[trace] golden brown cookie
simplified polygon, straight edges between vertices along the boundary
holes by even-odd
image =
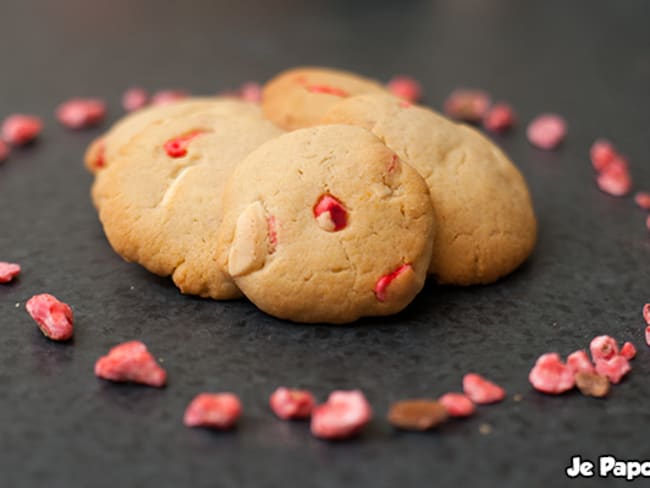
[[[265,116],[287,131],[317,125],[328,109],[342,99],[350,96],[368,93],[386,92],[381,84],[373,80],[367,79],[346,71],[315,67],[303,67],[292,69],[282,72],[264,85],[262,99],[262,105]]]
[[[322,119],[322,123],[351,124],[369,129],[404,161],[414,167],[426,180],[431,193],[436,221],[436,237],[430,270],[441,283],[467,285],[492,282],[514,270],[532,253],[536,239],[537,225],[527,185],[521,174],[501,150],[476,130],[464,125],[456,124],[426,108],[411,105],[390,96],[376,95],[364,95],[344,100],[333,107]]]
[[[269,141],[250,154],[232,173],[224,193],[224,217],[219,234],[219,254],[224,272],[230,274],[243,293],[261,309],[274,316],[298,322],[346,323],[363,316],[394,314],[404,308],[422,288],[430,260],[434,227],[432,206],[426,183],[413,168],[404,163],[377,138],[365,129],[343,125],[331,125],[297,130]]]
[[[182,100],[174,103],[150,106],[131,113],[127,115],[114,124],[110,130],[93,141],[89,146],[84,157],[85,166],[90,172],[94,173],[106,167],[118,156],[121,149],[126,144],[143,129],[152,124],[158,124],[178,116],[182,116],[205,107],[214,106],[214,102],[218,102],[217,106],[227,114],[234,113],[238,114],[249,113],[255,115],[259,112],[255,105],[232,98],[205,97],[201,98],[197,97]]]
[[[100,218],[109,241],[117,253],[127,260],[136,262],[160,276],[171,275],[181,292],[219,299],[239,297],[238,289],[217,265],[216,234],[222,218],[221,194],[224,184],[235,165],[260,144],[280,134],[281,130],[261,116],[259,109],[256,118],[250,114],[226,115],[230,100],[224,100],[199,110],[148,126],[123,147],[118,158],[98,174],[93,189],[93,198],[99,202]]]

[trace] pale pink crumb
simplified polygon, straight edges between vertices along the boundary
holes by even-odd
[[[602,335],[593,338],[590,344],[590,350],[592,358],[594,362],[600,359],[609,359],[619,353],[619,349],[617,341],[609,335]]]
[[[631,369],[629,362],[623,355],[617,355],[607,359],[598,359],[596,362],[596,372],[600,375],[605,376],[614,384],[618,384],[622,379]]]
[[[546,353],[539,357],[529,374],[529,381],[536,390],[549,394],[560,394],[574,388],[575,384],[575,372],[572,367],[563,363],[557,353]]]
[[[276,389],[270,398],[269,402],[272,410],[279,418],[286,419],[302,419],[309,418],[315,405],[315,399],[311,392],[304,390],[292,389],[281,387]]]
[[[242,84],[239,91],[239,95],[242,100],[247,101],[253,103],[260,103],[262,98],[262,87],[259,83],[250,81]]]
[[[0,261],[0,283],[8,283],[12,281],[19,275],[21,271],[21,267],[19,264],[7,262]]]
[[[637,352],[636,347],[630,342],[625,342],[620,351],[620,355],[624,357],[628,360],[632,359],[636,356]]]
[[[182,90],[174,89],[167,89],[158,91],[152,96],[151,101],[151,105],[163,105],[177,102],[185,99],[189,97],[189,95],[186,91]]]
[[[362,429],[372,418],[372,412],[371,408],[362,392],[358,390],[352,391],[335,391],[331,393],[326,403],[316,406],[312,413],[311,424],[311,431],[314,436],[326,439],[346,439],[359,433]]]
[[[388,90],[394,95],[410,103],[416,103],[422,99],[422,88],[419,82],[410,76],[404,75],[399,75],[392,78],[387,84]]]
[[[129,341],[111,348],[107,354],[96,361],[94,371],[96,376],[108,380],[116,382],[133,382],[155,387],[163,387],[166,383],[167,375],[165,370],[159,366],[153,356],[141,341]]]
[[[597,184],[600,190],[612,196],[619,197],[627,195],[631,191],[632,185],[631,177],[626,166],[610,164],[597,175]]]
[[[3,121],[1,129],[1,135],[5,142],[15,146],[20,146],[28,144],[35,140],[41,133],[43,125],[42,120],[37,116],[22,114],[14,114],[9,116]]]
[[[72,129],[81,129],[94,126],[102,122],[106,114],[106,105],[102,100],[95,98],[73,98],[59,105],[56,111],[56,116],[60,123],[65,126]]]
[[[471,399],[466,394],[451,392],[441,396],[438,400],[445,408],[450,416],[455,417],[466,417],[472,415],[475,411],[475,406]]]
[[[142,88],[138,87],[131,87],[123,94],[122,99],[122,105],[124,109],[128,112],[136,111],[146,106],[149,102],[149,96],[147,92]]]
[[[613,144],[609,141],[605,139],[597,139],[592,145],[590,149],[590,158],[595,171],[600,172],[606,168],[618,155],[618,154]]]
[[[527,129],[527,136],[530,143],[535,146],[541,149],[550,150],[554,149],[565,139],[567,132],[567,124],[563,117],[559,115],[551,113],[547,113],[539,116],[532,120]]]
[[[463,378],[463,391],[475,404],[487,404],[499,402],[505,398],[506,394],[505,390],[501,387],[494,383],[475,373],[468,373]]]
[[[588,353],[584,350],[579,350],[570,354],[567,358],[566,364],[572,370],[574,374],[580,372],[592,373],[595,371],[594,366],[589,358]]]
[[[0,163],[6,160],[8,157],[10,153],[10,149],[8,145],[1,139],[0,140]]]
[[[44,293],[32,297],[26,302],[25,309],[34,320],[43,334],[50,339],[56,341],[67,341],[73,336],[73,314],[70,306],[62,302],[52,295]]]
[[[184,416],[184,424],[189,427],[205,427],[222,430],[228,430],[234,427],[242,412],[242,406],[238,397],[231,393],[201,393],[193,399],[186,409]]]
[[[459,88],[453,91],[444,102],[444,109],[446,114],[456,119],[472,122],[478,122],[484,119],[491,104],[491,100],[489,94],[483,90]]]
[[[509,130],[515,124],[515,115],[511,106],[503,102],[500,102],[493,105],[486,114],[483,123],[484,127],[491,132],[500,133]]]
[[[650,210],[650,192],[645,192],[641,191],[643,192],[638,192],[635,196],[635,203],[642,209],[646,210]]]

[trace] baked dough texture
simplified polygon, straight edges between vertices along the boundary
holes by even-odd
[[[264,115],[279,126],[288,131],[317,125],[326,111],[343,98],[366,93],[387,93],[384,87],[378,82],[346,71],[315,67],[301,67],[284,71],[265,84],[263,89],[262,104]]]
[[[431,194],[436,224],[436,236],[429,270],[440,283],[459,285],[488,284],[511,272],[526,260],[533,250],[536,241],[537,225],[530,195],[525,181],[520,172],[502,151],[478,131],[463,124],[456,124],[427,108],[409,104],[391,96],[368,94],[346,99],[333,106],[320,121],[325,124],[350,124],[368,129],[425,178]]]
[[[223,197],[224,218],[219,232],[218,253],[224,274],[230,274],[244,294],[262,310],[274,316],[298,322],[346,323],[365,316],[394,314],[404,308],[422,288],[431,256],[434,230],[433,211],[427,185],[415,170],[403,162],[374,135],[362,128],[345,125],[329,125],[298,130],[270,140],[254,151],[237,166],[229,178]]]
[[[92,191],[106,235],[114,250],[126,260],[136,262],[158,275],[171,277],[181,292],[219,299],[235,298],[241,295],[233,282],[217,265],[216,241],[223,210],[221,196],[225,182],[235,166],[253,150],[268,140],[282,133],[280,129],[262,117],[258,107],[250,105],[250,111],[232,111],[232,100],[214,100],[199,109],[150,124],[124,146],[119,155],[107,168],[98,173]],[[186,152],[170,156],[167,145],[177,140]]]

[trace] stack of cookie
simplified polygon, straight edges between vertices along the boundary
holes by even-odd
[[[495,145],[472,128],[452,122],[427,108],[412,105],[389,95],[379,83],[345,72],[315,68],[299,68],[282,73],[265,85],[261,106],[231,98],[195,98],[145,109],[127,116],[91,145],[86,154],[86,166],[96,174],[92,195],[108,240],[118,254],[161,276],[171,276],[181,292],[217,299],[233,299],[243,294],[268,314],[298,322],[347,323],[364,316],[395,314],[409,304],[422,287],[428,274],[439,283],[465,285],[490,283],[514,270],[532,251],[536,237],[536,222],[527,186],[519,171]]]

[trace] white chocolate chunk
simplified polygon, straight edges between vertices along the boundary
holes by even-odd
[[[316,220],[319,226],[323,229],[329,232],[333,232],[335,230],[336,226],[332,218],[330,211],[326,211],[317,216]]]
[[[262,268],[264,266],[268,250],[267,235],[268,233],[267,222],[264,209],[261,202],[257,201],[247,207],[240,215],[237,220],[233,241],[229,251],[228,262],[228,268],[229,274],[233,277],[245,275]]]

